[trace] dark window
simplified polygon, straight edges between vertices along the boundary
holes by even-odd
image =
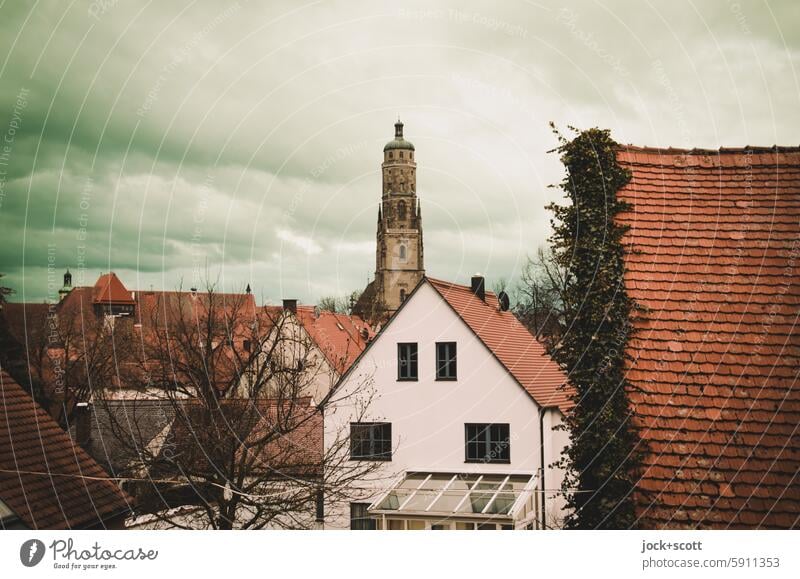
[[[324,522],[324,493],[323,489],[318,489],[316,493],[315,500],[315,517],[317,522]]]
[[[465,453],[467,462],[504,463],[510,463],[510,429],[509,424],[465,424]]]
[[[436,342],[436,380],[455,380],[457,376],[456,342]]]
[[[418,380],[417,350],[417,343],[398,343],[398,380]]]
[[[368,516],[367,510],[369,505],[368,503],[350,503],[350,528],[353,530],[376,530],[376,520]]]
[[[401,200],[398,204],[397,207],[398,219],[401,220],[405,220],[406,218],[406,206],[405,202]],[[402,255],[400,256],[403,258],[406,256]]]
[[[243,340],[242,346],[244,351],[249,353],[250,351],[251,353],[252,344],[250,340]]]
[[[351,423],[350,450],[350,458],[362,460],[381,460],[390,461],[392,452],[391,423]]]
[[[400,302],[402,303],[405,301],[406,297],[406,290],[401,288],[400,291]]]

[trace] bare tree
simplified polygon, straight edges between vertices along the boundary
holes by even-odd
[[[564,327],[567,316],[567,306],[564,301],[565,289],[567,281],[566,273],[555,261],[550,251],[540,247],[533,258],[529,256],[516,289],[516,303],[514,311],[518,318],[536,337],[542,339],[551,347],[558,340]]]
[[[219,294],[211,286],[203,293],[185,292],[163,293],[140,309],[136,362],[128,366],[120,380],[159,399],[161,422],[155,436],[145,436],[140,421],[153,413],[153,399],[135,398],[123,402],[97,392],[96,399],[107,417],[105,427],[128,459],[125,476],[141,480],[139,496],[145,509],[161,526],[178,528],[255,529],[267,527],[306,528],[314,524],[318,507],[325,502],[346,500],[354,483],[370,476],[376,466],[347,460],[348,432],[328,433],[328,441],[323,441],[323,414],[328,398],[315,401],[308,395],[318,387],[320,379],[330,380],[330,392],[337,373],[321,362],[321,353],[292,315],[281,309],[256,307],[251,296],[243,294]],[[366,411],[371,395],[368,383],[353,401]],[[190,511],[170,508],[187,504],[194,505]]]
[[[130,350],[132,321],[97,314],[92,310],[85,311],[76,302],[64,307],[60,304],[49,304],[45,316],[31,316],[25,329],[25,343],[26,367],[31,383],[40,385],[38,399],[62,427],[67,428],[74,423],[76,405],[82,402],[89,402],[94,390],[111,386],[116,380],[118,364],[129,357]]]
[[[324,296],[319,299],[318,307],[322,310],[337,313],[346,314],[350,313],[361,295],[360,291],[356,290],[345,296]]]

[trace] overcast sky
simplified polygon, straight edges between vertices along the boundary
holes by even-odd
[[[76,285],[92,285],[100,272],[115,270],[130,289],[190,287],[209,275],[227,290],[240,290],[249,282],[264,303],[292,297],[308,303],[363,287],[374,272],[375,231],[382,151],[399,113],[417,150],[418,188],[423,210],[426,268],[429,275],[464,283],[476,270],[486,274],[490,287],[499,277],[515,279],[526,258],[549,236],[548,202],[562,198],[550,185],[561,180],[562,168],[551,150],[557,143],[548,125],[610,128],[617,141],[639,145],[716,148],[722,146],[800,144],[800,86],[797,67],[800,48],[800,2],[762,2],[432,2],[157,2],[101,1],[4,2],[0,7],[0,269],[18,301],[42,301],[58,288],[64,268],[71,267]]]

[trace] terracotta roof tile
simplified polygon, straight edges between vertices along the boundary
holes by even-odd
[[[0,498],[30,529],[76,529],[100,526],[129,510],[130,499],[108,476],[102,468],[55,423],[52,419],[4,370],[0,370]]]
[[[365,348],[368,342],[375,334],[369,325],[358,316],[335,313],[328,311],[322,311],[310,306],[297,306],[297,318],[337,372],[341,375],[348,369]]]
[[[443,297],[478,337],[534,399],[541,406],[557,406],[564,412],[568,411],[573,405],[569,398],[569,391],[565,385],[567,380],[565,375],[554,361],[547,355],[543,346],[517,319],[510,311],[501,311],[497,298],[494,293],[487,291],[485,295],[485,301],[478,298],[469,287],[429,278],[427,278],[436,291]]]
[[[623,240],[627,248],[625,282],[629,295],[646,308],[635,320],[637,331],[629,344],[631,399],[647,450],[644,474],[638,485],[637,498],[641,525],[650,528],[798,527],[800,511],[800,383],[800,334],[797,328],[800,307],[800,148],[752,148],[711,151],[623,147],[616,158],[632,173],[632,180],[618,195],[633,206],[618,219],[630,228]]]
[[[101,275],[96,282],[93,288],[92,297],[94,303],[134,304],[134,297],[132,293],[126,289],[115,273],[111,272],[110,273]]]

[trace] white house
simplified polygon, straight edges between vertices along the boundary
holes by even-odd
[[[359,484],[357,498],[349,503],[330,501],[325,505],[324,528],[385,529],[472,529],[553,528],[563,516],[563,500],[557,496],[564,474],[552,466],[569,441],[566,431],[554,430],[570,407],[563,374],[542,347],[492,292],[484,291],[484,278],[475,276],[471,286],[461,286],[424,277],[403,304],[342,377],[325,414],[325,445],[343,428],[349,428],[351,461],[375,461],[376,471]]]

